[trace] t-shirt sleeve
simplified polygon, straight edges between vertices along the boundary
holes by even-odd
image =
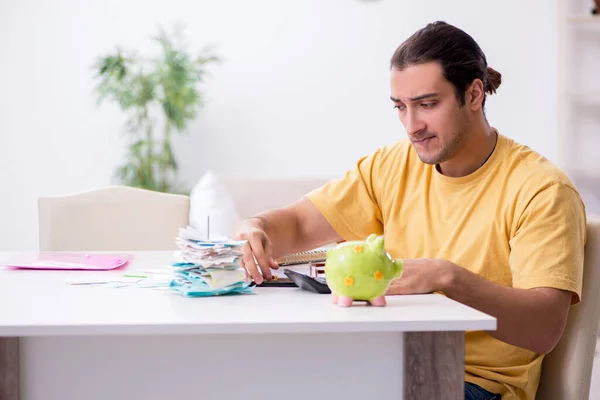
[[[518,227],[510,241],[511,252],[510,257],[510,266],[513,276],[513,287],[525,289],[540,287],[548,287],[566,290],[573,293],[572,304],[578,303],[581,298],[584,258],[584,248],[586,237],[586,222],[585,209],[578,193],[567,184],[555,182],[535,194],[517,220]]]
[[[307,194],[307,198],[314,204],[340,236],[345,240],[363,240],[373,233],[379,235],[383,234],[383,221],[377,193],[378,191],[374,184],[374,179],[377,175],[379,167],[379,150],[369,156],[361,158],[353,169],[347,171],[343,177],[331,181],[319,188]]]

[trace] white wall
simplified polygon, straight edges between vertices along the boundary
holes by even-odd
[[[95,107],[91,65],[97,56],[118,46],[147,49],[159,23],[167,27],[178,21],[187,25],[187,33],[192,49],[214,42],[224,59],[205,86],[208,104],[187,135],[177,142],[183,180],[192,184],[208,167],[222,173],[271,176],[331,176],[343,173],[359,157],[405,135],[389,100],[388,61],[393,51],[411,32],[438,18],[457,25],[472,34],[486,52],[489,64],[503,74],[503,83],[497,95],[488,99],[488,118],[501,132],[535,148],[553,160],[556,156],[555,124],[556,72],[556,20],[555,1],[534,0],[526,1],[483,2],[476,0],[435,1],[363,0],[214,0],[210,1],[104,0],[82,1],[2,0],[0,10],[0,249],[37,249],[37,196],[72,192],[110,183],[114,168],[120,163],[124,150],[123,119],[116,106]]]

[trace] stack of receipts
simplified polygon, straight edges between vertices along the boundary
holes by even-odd
[[[234,241],[225,237],[214,240],[205,240],[203,235],[190,226],[179,230],[179,235],[176,239],[176,243],[180,250],[175,253],[175,260],[172,265],[174,277],[170,283],[170,289],[189,297],[211,296],[228,294],[253,293],[244,269],[239,264],[241,257],[241,248],[246,241]]]

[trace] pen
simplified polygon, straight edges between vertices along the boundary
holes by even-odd
[[[125,274],[124,277],[133,278],[147,278],[147,276],[146,275],[136,274]]]

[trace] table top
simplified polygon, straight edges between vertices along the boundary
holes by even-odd
[[[66,278],[122,277],[125,273],[166,267],[174,258],[173,252],[144,252],[130,252],[135,258],[126,268],[109,271],[75,271],[19,270],[0,267],[0,336],[110,335],[221,334],[279,333],[378,332],[496,330],[495,318],[437,294],[401,296],[387,296],[387,307],[371,307],[359,302],[349,309],[333,305],[329,295],[317,294],[296,288],[255,288],[255,294],[198,298],[187,298],[175,293],[146,288],[113,288],[100,285],[68,285]],[[0,262],[8,259],[15,252],[0,252]]]

